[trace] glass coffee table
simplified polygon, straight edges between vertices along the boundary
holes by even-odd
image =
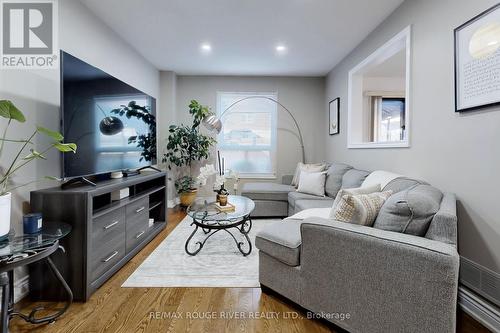
[[[235,210],[228,212],[221,212],[216,206],[214,201],[209,201],[205,198],[197,199],[187,210],[187,214],[194,220],[190,225],[195,227],[185,244],[185,252],[193,256],[199,253],[209,238],[213,235],[221,231],[228,233],[234,241],[239,251],[245,256],[249,255],[252,250],[252,245],[248,235],[252,226],[252,222],[250,215],[255,207],[255,203],[251,199],[244,197],[231,194],[228,198],[228,202],[235,206]],[[194,241],[193,237],[201,229],[203,238],[201,241]],[[192,240],[195,244],[190,244]]]

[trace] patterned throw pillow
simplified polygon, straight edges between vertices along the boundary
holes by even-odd
[[[382,192],[378,192],[369,194],[361,194],[355,195],[347,194],[342,196],[333,214],[335,220],[343,222],[368,226],[372,226],[380,210],[384,203],[391,195],[393,191],[386,191]]]
[[[381,188],[380,184],[376,184],[371,186],[365,187],[351,188],[343,189],[339,190],[339,191],[336,196],[329,215],[329,218],[334,219],[335,215],[336,209],[343,196],[348,195],[352,195],[369,194],[379,192],[381,192]]]

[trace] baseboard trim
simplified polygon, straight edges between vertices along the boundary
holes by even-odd
[[[167,203],[167,207],[169,208],[173,208],[180,203],[180,202],[179,198],[176,198],[172,200],[168,200]]]
[[[461,309],[491,331],[496,333],[500,333],[500,309],[491,304],[480,296],[463,286],[459,286],[458,293],[458,304]]]

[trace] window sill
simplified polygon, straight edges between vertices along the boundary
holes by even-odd
[[[349,149],[364,149],[385,148],[409,148],[410,146],[409,142],[407,141],[403,141],[399,142],[376,142],[354,143],[349,143],[347,147]]]
[[[242,179],[259,179],[276,180],[277,178],[277,176],[273,174],[238,174],[239,178]]]

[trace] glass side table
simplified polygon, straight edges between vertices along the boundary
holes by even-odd
[[[214,202],[210,202],[205,198],[199,198],[187,209],[187,213],[194,221],[190,224],[196,226],[185,243],[185,249],[186,253],[193,256],[199,253],[209,238],[215,234],[222,230],[231,236],[240,252],[244,256],[250,255],[252,248],[252,244],[248,235],[252,226],[252,221],[250,215],[255,207],[254,201],[246,197],[234,195],[228,196],[228,202],[235,206],[235,210],[228,212],[222,212],[217,209]],[[202,230],[205,238],[201,241],[194,241],[193,239],[199,228]],[[190,244],[191,240],[195,242],[194,245]],[[243,236],[238,239],[238,235]]]
[[[40,232],[33,234],[16,234],[12,231],[8,236],[8,238],[0,242],[0,287],[2,288],[1,333],[8,332],[9,319],[14,316],[18,316],[26,321],[34,324],[47,323],[53,322],[65,312],[71,304],[73,299],[72,291],[50,258],[50,255],[59,249],[64,250],[59,244],[59,240],[67,235],[71,230],[71,226],[65,223],[58,222],[42,228]],[[45,308],[40,306],[35,308],[28,314],[24,314],[13,309],[14,292],[13,283],[13,270],[18,267],[28,265],[43,260],[45,261],[64,289],[67,295],[66,304],[54,314],[43,317],[37,317],[37,313]]]

